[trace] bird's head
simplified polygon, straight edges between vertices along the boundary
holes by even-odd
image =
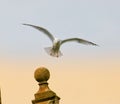
[[[58,44],[59,42],[60,44],[61,40],[57,38],[55,38],[54,43]]]
[[[61,40],[57,38],[55,38],[54,43],[53,42],[54,46],[59,46],[61,44]]]

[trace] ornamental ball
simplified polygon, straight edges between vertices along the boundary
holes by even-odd
[[[35,80],[39,82],[46,81],[49,79],[50,75],[50,73],[48,69],[44,67],[40,67],[36,69],[34,73],[34,78],[37,79]]]

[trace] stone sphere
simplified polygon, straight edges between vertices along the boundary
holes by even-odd
[[[47,81],[49,79],[50,75],[50,73],[48,69],[44,67],[39,67],[41,68],[37,68],[34,73],[34,77],[36,80],[36,81],[40,82]]]

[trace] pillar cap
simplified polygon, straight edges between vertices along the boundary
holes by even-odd
[[[42,84],[42,83],[46,83],[47,81],[50,77],[50,73],[48,69],[44,67],[40,67],[36,69],[34,73],[34,77],[36,81]]]

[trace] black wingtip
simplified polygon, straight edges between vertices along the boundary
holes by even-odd
[[[24,23],[22,23],[22,25],[27,25]]]
[[[99,47],[99,45],[97,44],[93,44],[91,45]]]
[[[24,23],[21,25],[29,26],[36,27],[33,25]]]
[[[101,47],[97,44],[94,45],[99,47]]]
[[[23,23],[22,25],[31,25],[29,24]]]
[[[99,46],[99,45],[92,42],[88,42],[92,45],[95,46]]]

